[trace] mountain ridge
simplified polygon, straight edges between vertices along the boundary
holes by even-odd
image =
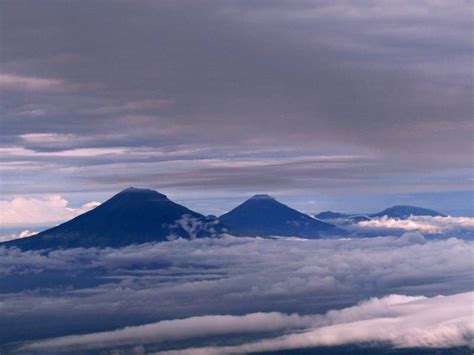
[[[314,217],[318,219],[324,220],[339,219],[364,219],[378,218],[386,216],[389,218],[400,219],[406,219],[412,216],[427,216],[436,217],[434,216],[446,217],[446,215],[439,212],[431,209],[408,205],[395,205],[379,212],[370,214],[356,214],[342,213],[331,211],[326,211],[318,213]]]

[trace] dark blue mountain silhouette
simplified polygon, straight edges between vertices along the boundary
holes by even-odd
[[[0,244],[4,246],[25,249],[69,248],[74,247],[118,247],[156,241],[163,241],[178,237],[187,238],[208,237],[226,230],[215,220],[211,220],[200,214],[173,202],[164,195],[153,190],[137,188],[127,188],[94,209],[60,225],[30,237],[11,241]]]
[[[344,219],[355,223],[360,221],[367,220],[373,218],[377,218],[385,216],[396,219],[406,219],[412,216],[441,216],[443,217],[447,216],[443,214],[434,210],[414,206],[402,205],[397,205],[386,209],[380,212],[372,214],[348,214],[330,211],[321,212],[314,217],[321,220],[338,220],[336,219],[344,220]]]
[[[329,211],[325,211],[313,216],[317,219],[330,222],[330,223],[334,223],[337,225],[356,223],[363,221],[367,221],[372,219],[366,215],[356,214],[348,214],[336,212]]]
[[[242,235],[281,236],[292,236],[308,238],[318,238],[323,236],[340,235],[345,235],[346,232],[328,223],[319,221],[307,215],[293,209],[277,201],[273,197],[266,195],[255,195],[231,211],[219,217],[219,221],[230,228],[232,232],[236,232]]]
[[[381,217],[386,216],[390,218],[401,219],[406,219],[411,216],[433,216],[431,217],[440,216],[444,217],[447,216],[443,214],[434,210],[414,206],[402,205],[398,205],[391,207],[377,213],[369,215],[371,217]]]

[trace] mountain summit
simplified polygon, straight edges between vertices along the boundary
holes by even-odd
[[[229,212],[219,217],[219,221],[225,225],[230,227],[231,231],[244,235],[277,236],[292,236],[308,238],[317,238],[328,235],[345,234],[345,232],[328,223],[316,220],[309,216],[293,209],[279,202],[271,196],[261,194],[254,196]]]
[[[156,241],[163,241],[179,237],[190,239],[200,237],[205,237],[222,232],[224,228],[216,221],[209,220],[204,216],[170,200],[165,195],[153,190],[131,187],[122,191],[94,209],[60,225],[27,238],[19,239],[4,243],[5,246],[14,246],[25,249],[67,248],[76,247],[119,247],[132,244],[137,244]]]

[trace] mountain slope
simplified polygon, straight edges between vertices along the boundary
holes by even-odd
[[[189,238],[210,236],[223,230],[222,226],[215,221],[211,221],[202,215],[187,208],[171,201],[164,195],[150,189],[129,188],[124,190],[94,209],[56,227],[49,229],[31,237],[11,241],[1,244],[8,247],[14,246],[24,249],[63,248],[80,247],[115,247],[157,241],[163,241],[178,237]]]
[[[292,236],[308,238],[317,238],[328,235],[346,234],[346,232],[341,230],[330,224],[315,219],[307,215],[293,209],[277,201],[273,198],[267,195],[256,195],[251,198],[229,212],[219,217],[219,221],[225,225],[230,227],[231,231],[244,235],[277,236]]]

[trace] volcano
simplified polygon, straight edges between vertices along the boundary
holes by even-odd
[[[35,249],[60,249],[78,247],[121,247],[127,245],[169,240],[179,238],[189,239],[214,236],[226,230],[218,221],[210,219],[170,200],[165,195],[153,190],[132,187],[125,189],[94,209],[62,224],[30,237],[14,240],[0,244],[9,247],[17,247],[24,250]]]
[[[233,233],[238,233],[242,235],[275,236],[292,236],[313,239],[327,236],[340,235],[345,235],[347,233],[331,224],[319,221],[307,215],[289,207],[279,202],[269,195],[255,195],[240,205],[229,212],[219,217],[219,221],[230,228]]]

